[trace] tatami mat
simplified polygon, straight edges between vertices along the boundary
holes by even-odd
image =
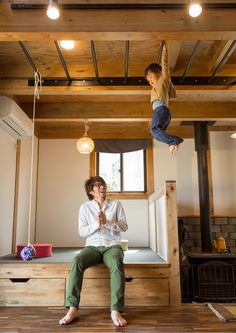
[[[155,263],[164,262],[164,260],[158,255],[149,248],[131,248],[125,251],[124,263]],[[53,254],[51,257],[47,257],[43,258],[33,259],[33,261],[38,262],[71,262],[72,258],[77,254],[78,254],[81,249],[77,248],[53,248]],[[0,257],[0,262],[18,262],[22,260],[17,258],[16,258],[15,254],[11,254],[4,256]]]

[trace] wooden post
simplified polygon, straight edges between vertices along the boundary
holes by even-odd
[[[180,305],[181,301],[180,276],[179,251],[178,233],[177,212],[176,189],[176,181],[166,181],[166,211],[167,217],[166,215],[168,242],[168,257],[170,265],[170,305],[175,306]]]
[[[90,153],[90,162],[89,173],[90,177],[96,176],[97,175],[96,172],[96,155],[95,151],[94,151]]]
[[[16,249],[16,241],[17,223],[17,219],[18,205],[18,201],[19,183],[19,179],[20,161],[20,154],[21,144],[21,140],[17,140],[16,147],[16,163],[15,178],[15,182],[14,201],[13,222],[12,235],[12,247],[11,249],[12,253],[15,253]]]

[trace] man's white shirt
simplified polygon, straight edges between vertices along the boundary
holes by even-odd
[[[116,200],[105,200],[102,209],[106,216],[106,225],[100,225],[99,222],[98,215],[100,211],[100,208],[97,202],[93,199],[81,205],[79,212],[79,233],[81,237],[86,237],[86,246],[103,246],[107,247],[120,244],[121,238],[120,232],[127,231],[128,227],[125,214],[122,206],[120,202]]]

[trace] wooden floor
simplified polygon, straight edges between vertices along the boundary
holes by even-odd
[[[143,332],[151,333],[155,332],[160,333],[183,333],[187,332],[200,333],[206,332],[217,333],[236,333],[236,322],[221,323],[206,305],[202,304],[184,304],[180,307],[142,308],[128,308],[125,317],[128,321],[128,325],[124,328],[116,328],[111,322],[108,309],[81,309],[79,320],[75,321],[71,324],[66,326],[60,326],[57,321],[65,314],[65,309],[57,307],[38,307],[0,308],[0,333],[60,333],[64,332],[75,333],[89,333],[102,332],[106,333],[113,332],[126,332],[139,333]]]

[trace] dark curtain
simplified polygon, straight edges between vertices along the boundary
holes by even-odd
[[[148,139],[96,139],[95,142],[95,152],[112,153],[123,153],[141,150],[145,149],[152,146],[152,140]]]

